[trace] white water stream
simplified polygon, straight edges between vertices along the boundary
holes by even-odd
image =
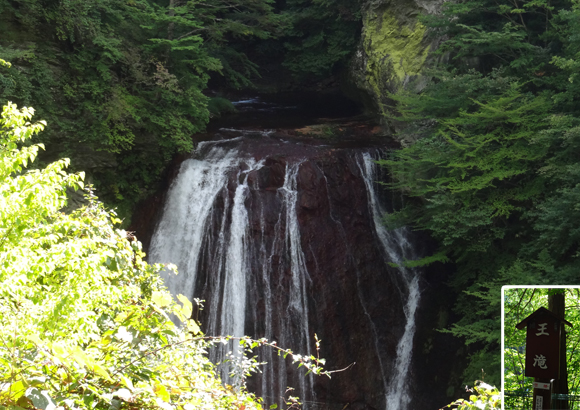
[[[153,261],[166,263],[171,262],[178,266],[180,274],[176,276],[167,272],[162,273],[165,283],[173,295],[182,294],[190,297],[195,294],[195,282],[199,257],[207,222],[217,196],[222,190],[228,179],[228,173],[233,167],[238,165],[239,161],[236,150],[226,150],[219,147],[212,147],[202,160],[196,159],[189,159],[183,162],[178,176],[169,190],[161,220],[152,239],[149,259]]]
[[[420,300],[419,279],[418,271],[407,268],[402,264],[406,260],[418,259],[410,242],[409,243],[407,228],[401,228],[390,231],[384,225],[382,217],[385,213],[377,197],[373,184],[377,180],[376,173],[376,164],[369,153],[364,153],[361,169],[367,188],[367,193],[377,235],[387,257],[387,263],[392,262],[398,265],[401,278],[406,289],[402,290],[406,295],[407,302],[404,308],[406,323],[403,335],[400,340],[397,347],[397,357],[395,361],[395,371],[391,377],[391,381],[386,389],[386,410],[406,410],[410,401],[407,379],[412,357],[412,349],[415,330],[415,314]]]

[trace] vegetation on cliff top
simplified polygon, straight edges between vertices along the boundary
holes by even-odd
[[[34,106],[49,125],[41,137],[50,150],[40,158],[48,162],[63,156],[70,157],[72,169],[85,170],[107,203],[117,206],[120,213],[127,216],[135,203],[155,188],[162,170],[174,154],[191,152],[193,145],[191,135],[203,130],[210,117],[204,92],[211,77],[227,88],[249,87],[260,74],[258,66],[248,56],[262,60],[274,58],[283,62],[297,77],[310,79],[330,75],[336,65],[344,62],[355,46],[360,24],[357,1],[329,0],[276,2],[272,0],[238,1],[209,0],[205,2],[174,0],[134,0],[127,2],[112,0],[79,1],[4,0],[0,4],[0,57],[12,62],[12,68],[0,67],[0,104],[10,100],[22,105]]]

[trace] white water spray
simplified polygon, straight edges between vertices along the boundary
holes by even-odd
[[[191,159],[184,162],[178,175],[169,192],[162,217],[152,240],[150,262],[173,262],[177,265],[179,274],[163,273],[165,283],[173,294],[184,294],[190,298],[203,292],[207,300],[208,320],[205,324],[209,335],[243,336],[246,331],[246,315],[249,310],[256,316],[255,306],[248,306],[247,296],[256,294],[257,289],[249,289],[253,266],[262,270],[263,294],[266,323],[263,336],[271,340],[275,336],[281,346],[291,346],[296,353],[309,354],[311,346],[308,324],[307,288],[308,274],[302,249],[297,213],[297,177],[300,162],[287,165],[284,183],[276,193],[282,207],[276,224],[273,243],[268,244],[263,241],[257,246],[256,261],[252,262],[252,245],[249,241],[249,215],[248,202],[252,188],[248,180],[251,173],[260,169],[264,163],[241,157],[236,149],[221,148],[215,143],[206,143],[197,148],[208,152],[203,159]],[[273,368],[270,364],[264,370],[262,393],[273,401],[280,401],[288,385],[286,363],[270,353],[264,358],[271,364],[276,361],[277,386],[272,382]],[[271,289],[285,284],[272,281],[290,275],[287,307],[274,307],[271,298]],[[242,358],[237,344],[233,343],[211,352],[212,361],[221,361],[225,356],[234,361]],[[312,398],[312,375],[299,378],[298,395]],[[222,381],[236,386],[242,377],[229,377],[230,368],[221,371]],[[260,227],[262,239],[266,237],[263,207]],[[223,211],[215,212],[216,204],[222,201]],[[231,143],[240,140],[236,138],[224,142]],[[228,194],[235,183],[233,196]],[[278,334],[273,335],[273,322]],[[203,264],[205,272],[198,271]]]
[[[376,164],[369,153],[363,153],[362,162],[359,166],[364,177],[370,206],[377,235],[389,261],[398,265],[401,276],[407,292],[407,301],[404,307],[406,322],[403,334],[397,346],[397,357],[395,362],[394,371],[386,392],[386,410],[406,410],[410,401],[408,389],[408,376],[412,355],[413,339],[415,331],[415,314],[420,300],[419,279],[418,273],[414,270],[407,268],[403,265],[403,261],[417,259],[409,242],[407,228],[401,228],[391,231],[387,230],[382,220],[382,216],[385,212],[377,198],[373,185],[376,178]]]
[[[278,190],[278,194],[281,198],[285,207],[285,213],[282,213],[276,227],[276,238],[273,248],[273,254],[289,255],[289,266],[280,265],[279,277],[283,276],[283,269],[289,268],[291,276],[290,286],[288,290],[289,300],[285,317],[278,318],[284,330],[280,342],[284,345],[292,342],[297,343],[301,352],[311,354],[311,347],[308,320],[308,305],[306,287],[306,283],[309,278],[304,255],[301,244],[301,239],[296,209],[298,200],[297,177],[301,162],[286,166],[284,185]],[[308,392],[310,396],[313,392],[313,384],[312,375],[299,379],[300,386],[299,391]],[[283,388],[286,383],[286,365],[280,365],[278,373],[280,388],[278,394],[284,396]]]
[[[213,207],[216,198],[223,188],[227,180],[228,173],[239,161],[236,150],[225,150],[219,147],[212,147],[203,160],[189,159],[183,162],[178,176],[169,190],[161,220],[152,239],[149,260],[154,263],[173,263],[178,266],[180,274],[176,276],[172,273],[163,271],[161,274],[172,295],[183,294],[190,298],[195,294],[195,285],[199,258],[208,218]]]

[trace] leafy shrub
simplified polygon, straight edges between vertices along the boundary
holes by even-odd
[[[3,324],[0,328],[0,408],[18,409],[117,409],[121,408],[142,409],[255,409],[261,407],[255,397],[244,390],[222,385],[216,375],[214,366],[204,355],[210,343],[200,332],[198,323],[191,319],[192,304],[181,295],[177,304],[163,286],[158,271],[164,267],[144,262],[140,244],[129,234],[113,226],[120,221],[88,192],[88,205],[69,214],[60,212],[66,202],[66,188],[83,188],[83,174],[69,174],[65,170],[69,160],[60,160],[41,170],[25,170],[26,166],[35,159],[41,145],[22,145],[25,141],[44,128],[45,123],[29,124],[34,110],[26,108],[19,110],[11,102],[3,108],[0,133],[0,320]],[[169,318],[171,313],[186,325],[178,328]]]
[[[486,410],[501,409],[501,397],[497,388],[481,381],[476,381],[475,386],[467,391],[474,393],[470,395],[469,400],[463,399],[459,399],[445,407],[454,407],[458,410]]]
[[[211,116],[215,117],[219,117],[225,114],[232,114],[237,112],[237,109],[235,107],[228,99],[220,97],[214,97],[209,100],[208,105],[208,109]]]

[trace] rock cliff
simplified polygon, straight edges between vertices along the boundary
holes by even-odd
[[[424,80],[421,76],[422,71],[431,59],[430,53],[441,40],[429,37],[427,28],[419,21],[420,14],[436,14],[444,1],[440,0],[429,1],[421,0],[370,0],[363,5],[363,26],[361,40],[351,64],[350,74],[355,86],[365,94],[364,101],[383,117],[388,114],[389,94],[395,92],[401,87],[421,88]]]
[[[327,368],[333,370],[357,363],[346,371],[334,374],[332,378],[305,378],[288,363],[281,363],[276,356],[266,352],[262,359],[274,364],[249,382],[250,387],[269,402],[275,401],[288,385],[295,386],[307,409],[392,409],[438,408],[448,402],[449,388],[457,383],[452,376],[460,366],[463,355],[457,344],[446,335],[438,333],[434,328],[444,326],[450,314],[450,299],[444,284],[447,273],[438,269],[422,272],[419,286],[422,300],[413,315],[417,333],[409,341],[412,353],[408,372],[402,375],[397,370],[400,342],[410,319],[406,313],[409,290],[399,271],[388,264],[389,258],[377,237],[362,158],[363,152],[378,152],[376,147],[345,148],[324,140],[305,143],[288,135],[272,134],[264,138],[258,133],[245,133],[243,140],[229,138],[238,150],[232,168],[203,225],[195,231],[203,233],[198,254],[194,296],[205,300],[206,309],[199,315],[208,333],[230,332],[219,323],[227,312],[237,309],[227,296],[227,267],[234,230],[236,202],[241,188],[245,190],[244,204],[247,226],[243,231],[246,294],[242,318],[243,332],[254,337],[268,337],[300,353],[313,352],[315,332],[322,341],[320,354],[327,359]],[[179,230],[196,216],[189,212],[168,229],[176,243],[171,248],[182,246]],[[407,399],[398,397],[394,407],[389,407],[390,394],[399,378],[403,378]],[[379,187],[376,191],[387,208],[400,200]],[[403,240],[414,247],[424,247],[427,242],[410,233]],[[193,251],[186,243],[184,259],[188,259]],[[196,201],[201,201],[202,192],[196,188]],[[293,229],[297,229],[299,236],[293,239]],[[195,182],[189,177],[180,183]],[[249,165],[262,160],[262,166]],[[184,267],[179,276],[188,275]],[[185,236],[196,233],[186,229]],[[202,175],[213,172],[209,167]]]

